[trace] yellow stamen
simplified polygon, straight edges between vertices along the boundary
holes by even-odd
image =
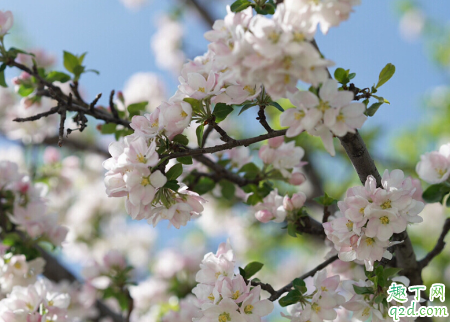
[[[145,155],[142,154],[138,154],[137,156],[137,160],[141,163],[146,163],[147,161],[147,160],[145,156]]]
[[[384,225],[390,224],[388,223],[390,222],[388,217],[386,216],[384,216],[380,218],[380,222]]]
[[[141,183],[142,186],[146,186],[150,184],[150,181],[148,177],[143,177]]]
[[[255,308],[251,305],[247,305],[246,307],[245,305],[244,312],[246,314],[252,314],[252,310]]]
[[[362,315],[363,316],[369,316],[370,312],[370,308],[368,307],[367,307],[363,310]]]
[[[324,101],[320,100],[319,105],[316,107],[324,113],[326,110],[330,109],[330,105],[329,104],[327,101]]]
[[[251,86],[247,85],[244,87],[244,91],[245,89],[248,93],[249,92],[250,95],[254,95],[256,92],[255,88],[253,87],[249,87]]]
[[[317,313],[321,310],[321,308],[317,303],[313,303],[311,306],[311,309]]]
[[[207,297],[207,298],[212,301],[214,301],[215,298],[212,293]]]
[[[23,268],[22,267],[21,263],[20,262],[16,262],[14,265],[14,268],[19,269]]]
[[[305,112],[303,111],[299,111],[295,113],[294,112],[294,117],[296,120],[300,120],[305,117]]]
[[[273,44],[275,44],[279,41],[280,37],[280,34],[274,31],[273,31],[269,33],[267,37]]]
[[[201,87],[197,90],[200,92],[205,93],[205,88],[203,87]]]
[[[339,123],[339,121],[344,121],[345,119],[344,115],[341,113],[336,117],[336,119]]]
[[[382,203],[380,207],[383,209],[385,209],[392,208],[391,204],[391,200],[387,199],[389,200],[387,200],[383,203]]]
[[[303,33],[299,32],[294,32],[293,35],[293,40],[296,42],[301,42],[305,40],[305,35]]]
[[[234,294],[233,292],[232,298],[233,300],[237,300],[239,298],[240,294],[239,290],[237,290]]]
[[[218,320],[220,322],[224,322],[231,321],[231,318],[229,313],[223,312],[223,313],[219,315]]]
[[[184,111],[182,111],[181,114],[182,117],[184,118],[188,116],[188,114]]]
[[[366,238],[366,245],[368,246],[370,246],[376,241],[372,238]]]
[[[353,222],[352,221],[348,221],[348,223],[346,225],[349,231],[352,231],[353,229]]]

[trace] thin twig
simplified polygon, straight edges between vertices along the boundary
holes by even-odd
[[[118,112],[116,108],[113,100],[115,92],[113,89],[110,94],[109,100],[109,104],[111,112],[115,118],[120,118],[118,114]]]
[[[34,121],[44,117],[47,117],[58,112],[60,108],[60,106],[56,106],[52,108],[49,111],[37,114],[29,117],[23,118],[17,118],[13,119],[13,121],[18,122],[25,122]]]
[[[267,106],[261,105],[259,110],[258,113],[258,117],[255,119],[259,120],[260,124],[265,128],[268,133],[270,133],[274,131],[270,126],[267,121],[265,114],[265,107]]]
[[[423,259],[419,261],[419,266],[421,270],[429,264],[434,258],[435,257],[442,252],[446,244],[444,240],[447,234],[450,230],[450,218],[446,218],[441,234],[435,246],[432,251],[429,252]]]
[[[94,112],[95,110],[95,106],[98,102],[102,95],[102,93],[98,93],[100,94],[97,94],[96,98],[93,100],[89,106],[90,111]]]
[[[67,106],[71,106],[72,102],[72,93],[70,93],[68,103],[67,101],[67,105],[61,105],[58,113],[60,114],[60,118],[59,135],[58,144],[61,148],[62,144],[64,135],[64,126],[66,118],[66,112]]]

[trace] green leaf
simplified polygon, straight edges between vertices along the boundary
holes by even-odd
[[[257,104],[251,103],[244,105],[241,109],[238,115],[242,114],[243,112],[252,107],[256,105]]]
[[[288,235],[293,237],[296,238],[297,236],[297,231],[296,227],[294,223],[290,222],[291,223],[288,223],[287,229]]]
[[[279,110],[279,111],[284,112],[284,111],[283,107],[278,103],[276,102],[272,102],[271,101],[270,106],[273,106]]]
[[[214,116],[215,114],[215,122],[218,123],[222,121],[233,111],[233,107],[225,104],[223,103],[218,103],[217,105],[216,103],[213,113]]]
[[[394,75],[395,71],[395,67],[393,64],[389,63],[382,69],[382,70],[379,75],[379,80],[376,86],[376,88],[378,88],[382,86],[384,84]]]
[[[184,157],[181,157],[177,158],[177,161],[183,164],[188,165],[193,164],[193,162],[192,157],[188,156]]]
[[[240,275],[244,278],[246,278],[245,271],[243,268],[239,267],[238,267]]]
[[[249,205],[253,206],[257,204],[258,203],[262,202],[264,200],[256,193],[254,193],[248,197],[246,203]]]
[[[69,72],[74,73],[74,71],[75,67],[79,65],[79,60],[76,56],[69,52],[65,51],[63,53],[63,62],[64,66]]]
[[[449,184],[444,182],[444,183],[437,184],[429,186],[423,193],[422,197],[427,203],[442,202],[442,201],[446,194],[450,193],[450,188]]]
[[[176,192],[180,187],[180,185],[179,185],[177,180],[169,180],[169,182],[168,180],[164,186],[164,188],[167,188],[172,190]]]
[[[329,206],[337,203],[337,200],[327,195],[327,193],[325,193],[324,196],[317,197],[313,199],[315,201],[320,204],[324,206]]]
[[[232,12],[239,12],[247,8],[252,4],[250,1],[246,0],[237,0],[233,4],[232,3],[230,8]]]
[[[201,195],[202,195],[212,190],[215,186],[215,182],[210,178],[206,177],[202,177],[196,185],[195,184],[194,191],[196,192]]]
[[[46,80],[50,82],[58,81],[62,83],[64,83],[70,80],[71,78],[70,76],[62,72],[54,71],[52,71],[47,75]]]
[[[307,289],[305,282],[301,279],[299,278],[295,278],[293,281],[293,285],[295,289],[302,293],[306,293]]]
[[[85,73],[90,72],[92,72],[98,75],[101,73],[97,70],[93,69],[89,69],[84,71]]]
[[[182,174],[183,170],[182,164],[178,163],[171,167],[170,170],[166,172],[166,177],[168,181],[173,180],[175,180]]]
[[[235,196],[235,189],[236,189],[234,184],[227,180],[222,180],[218,183],[221,187],[221,192],[223,197],[229,200],[233,200]]]
[[[85,67],[80,65],[78,65],[73,68],[73,74],[75,75],[75,79],[78,79],[79,78],[81,74],[85,72]]]
[[[348,76],[349,80],[353,79],[356,75],[356,73],[350,73]]]
[[[104,134],[111,134],[115,133],[116,129],[116,124],[114,123],[106,123],[108,124],[103,124],[101,128],[101,133]]]
[[[148,102],[142,102],[138,103],[135,103],[128,106],[127,108],[130,118],[131,118],[136,115],[140,115],[141,110],[142,111],[145,111],[145,109],[148,104]]]
[[[196,130],[197,142],[199,147],[203,146],[202,145],[203,139],[204,125],[202,124],[198,126]]]
[[[334,73],[334,77],[339,83],[343,83],[346,79],[348,76],[348,74],[346,70],[342,68],[337,68]]]
[[[248,264],[247,264],[245,268],[244,269],[245,271],[245,275],[247,279],[251,277],[261,270],[264,265],[265,264],[263,264],[259,262],[252,262]]]
[[[78,60],[79,65],[82,65],[85,57],[87,53],[86,51],[85,53],[84,53],[77,58]]]
[[[383,103],[384,102],[379,102],[372,104],[366,111],[366,115],[371,117],[375,115],[375,114],[379,108]]]
[[[187,146],[189,142],[189,140],[186,135],[180,134],[176,135],[172,140],[174,142],[180,143],[181,144],[185,146]]]
[[[383,294],[379,294],[376,298],[375,296],[374,302],[377,304],[383,303],[381,302],[387,297]]]
[[[385,268],[383,274],[386,279],[388,279],[393,276],[398,275],[399,272],[402,271],[402,268]]]
[[[18,92],[19,95],[23,97],[26,97],[30,95],[30,94],[34,92],[34,88],[33,87],[29,87],[22,85],[20,85]]]
[[[244,177],[247,179],[252,180],[256,178],[260,172],[260,169],[252,162],[250,162],[241,167],[238,172],[240,172],[238,173],[244,172]]]
[[[0,74],[0,86],[5,87],[5,88],[8,87],[6,83],[5,78],[4,71],[1,71]]]
[[[285,307],[294,304],[298,302],[302,299],[302,295],[298,290],[294,289],[295,290],[292,290],[284,297],[279,300],[279,304],[283,307]]]
[[[193,112],[197,113],[198,114],[204,114],[203,106],[202,101],[192,98],[185,98],[182,100],[190,104],[192,108]]]
[[[353,285],[354,291],[355,289],[356,294],[364,295],[367,294],[374,294],[374,292],[373,287],[362,287],[355,285]]]

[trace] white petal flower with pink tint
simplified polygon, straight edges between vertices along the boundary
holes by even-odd
[[[205,97],[210,96],[216,94],[214,90],[216,83],[216,74],[212,70],[206,78],[199,73],[189,73],[187,81],[180,77],[180,81],[181,85],[179,86],[179,90],[186,95],[195,99],[200,100],[204,99]]]
[[[159,119],[160,125],[165,131],[167,136],[171,139],[177,135],[183,132],[189,125],[191,120],[192,112],[192,108],[190,104],[183,101],[177,102],[165,102],[160,105],[160,112]]]
[[[235,263],[226,256],[222,255],[217,256],[212,253],[207,253],[204,257],[200,265],[200,269],[196,276],[196,281],[203,284],[215,285],[217,280],[221,279],[228,276],[233,276]]]
[[[370,216],[365,233],[369,237],[376,237],[382,241],[386,241],[395,233],[401,233],[406,229],[407,225],[407,221],[402,216],[398,217],[390,211],[376,210],[371,212]]]
[[[147,139],[155,137],[160,131],[159,120],[159,115],[160,111],[158,107],[153,113],[142,115],[144,116],[137,115],[133,116],[130,126],[135,132],[137,134],[146,138]]]
[[[431,184],[435,184],[443,182],[447,180],[450,174],[450,160],[444,155],[438,152],[434,151],[433,152],[427,153],[421,156],[421,160],[416,167],[416,171],[421,179]]]
[[[236,303],[240,303],[244,301],[248,297],[250,290],[250,285],[247,285],[241,275],[236,276],[231,278],[230,277],[226,277],[216,283],[215,288],[216,292],[222,296],[222,298],[228,298],[232,300]],[[217,302],[218,298],[216,301]]]
[[[123,166],[132,164],[134,168],[135,167],[140,168],[146,168],[155,166],[159,162],[159,157],[156,151],[156,142],[152,141],[149,145],[147,140],[144,137],[138,136],[133,137],[129,136],[124,139],[128,142],[128,146],[124,150],[124,157],[122,160],[119,156],[119,163]]]
[[[287,170],[291,170],[295,167],[298,167],[302,165],[301,160],[304,156],[305,152],[303,148],[295,145],[296,142],[292,141],[287,143],[283,143],[276,149],[276,153],[272,164],[275,169],[278,169],[285,178],[289,178],[291,173]]]
[[[261,300],[260,297],[261,287],[262,286],[258,285],[251,290],[248,296],[242,303],[239,309],[241,313],[244,317],[247,322],[260,322],[262,317],[269,315],[273,310],[274,306],[272,302],[267,299]]]
[[[365,121],[366,121],[367,117],[364,113],[366,109],[365,105],[361,103],[352,103],[343,107],[333,110],[333,114],[329,113],[324,120],[324,124],[337,136],[342,137],[348,132],[355,133],[355,129],[361,128]]]
[[[226,298],[221,301],[216,305],[210,307],[201,312],[205,315],[197,321],[201,322],[218,322],[216,321],[225,322],[245,322],[244,315],[238,312],[239,306],[230,299]]]

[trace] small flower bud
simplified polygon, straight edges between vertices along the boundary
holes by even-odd
[[[257,220],[263,223],[267,223],[268,222],[274,217],[273,215],[270,211],[266,210],[261,210],[257,212],[256,212],[255,216]]]
[[[284,141],[284,136],[279,136],[281,137],[275,137],[268,140],[268,144],[270,147],[275,149],[279,147]]]
[[[283,206],[286,211],[290,211],[294,210],[294,205],[291,199],[286,195],[283,200]]]
[[[306,180],[306,178],[304,174],[299,172],[294,172],[296,173],[292,173],[290,180],[289,178],[289,183],[293,185],[299,185],[303,184]]]
[[[296,193],[292,196],[291,201],[292,202],[295,209],[298,209],[302,208],[306,200],[306,196],[304,193],[300,192],[298,193]]]

